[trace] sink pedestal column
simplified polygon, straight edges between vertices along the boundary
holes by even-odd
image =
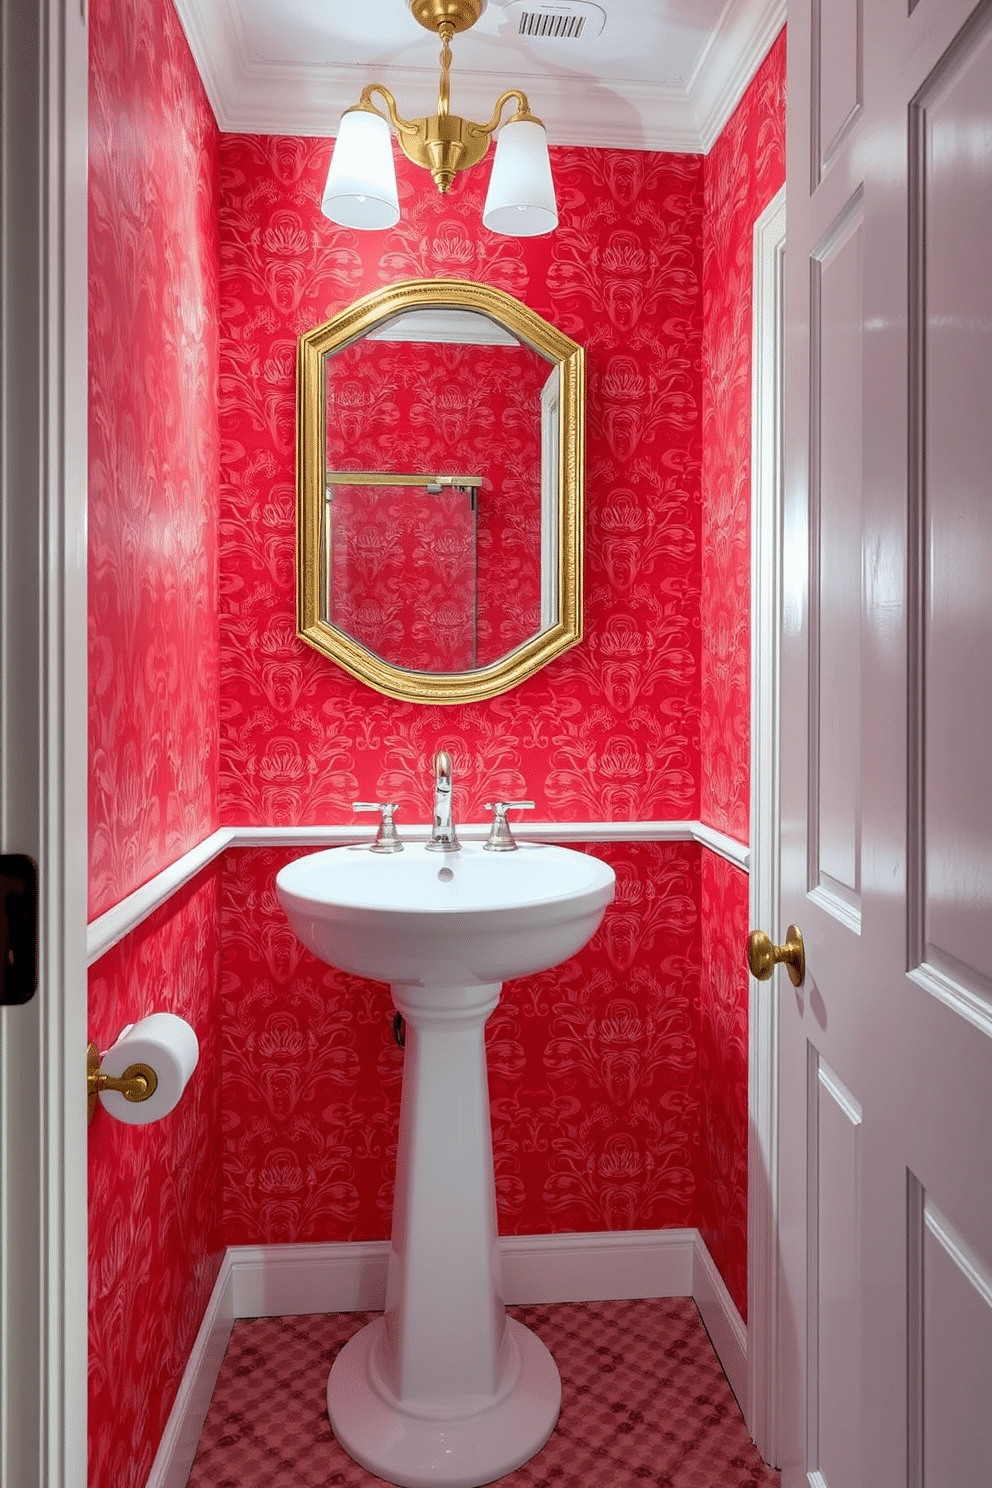
[[[407,1025],[386,1315],[364,1328],[345,1345],[331,1369],[326,1396],[334,1434],[352,1457],[373,1473],[404,1488],[475,1488],[515,1469],[541,1449],[554,1427],[560,1406],[560,1380],[555,1362],[540,1339],[504,1313],[497,1233],[484,1027],[498,1000],[501,983],[465,987],[392,985],[392,996]]]

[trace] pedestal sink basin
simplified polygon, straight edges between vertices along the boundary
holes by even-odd
[[[599,859],[564,848],[524,843],[513,853],[488,853],[478,844],[466,844],[456,853],[439,855],[414,842],[401,853],[383,856],[371,853],[365,845],[332,849],[296,860],[278,873],[277,889],[294,931],[315,955],[342,970],[389,983],[490,983],[546,969],[575,953],[595,931],[613,894],[614,871]]]
[[[328,1381],[328,1409],[333,1430],[346,1451],[371,1472],[404,1488],[473,1488],[508,1473],[537,1453],[553,1430],[560,1404],[560,1381],[554,1360],[535,1334],[504,1314],[497,1232],[484,1030],[505,979],[544,970],[573,954],[593,935],[614,892],[614,871],[600,859],[559,847],[523,844],[514,852],[490,853],[474,843],[443,855],[409,843],[401,854],[376,855],[364,847],[335,848],[296,860],[277,874],[277,892],[295,932],[316,956],[345,971],[387,982],[406,1023],[406,1045],[385,1315],[355,1334],[335,1360]]]

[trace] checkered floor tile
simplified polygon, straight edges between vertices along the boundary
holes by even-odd
[[[514,1307],[508,1311],[540,1336],[556,1359],[562,1378],[562,1410],[555,1432],[536,1458],[498,1481],[507,1488],[777,1488],[779,1477],[762,1462],[747,1433],[742,1417],[693,1302],[689,1298]],[[235,1323],[187,1488],[377,1488],[381,1481],[354,1463],[332,1437],[325,1406],[326,1377],[338,1350],[373,1314],[350,1313],[241,1320]]]

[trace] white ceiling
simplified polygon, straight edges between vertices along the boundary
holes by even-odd
[[[576,40],[527,38],[518,34],[519,5],[510,0],[488,0],[475,28],[452,39],[452,111],[483,122],[490,116],[496,96],[507,86],[526,90],[532,110],[544,120],[551,144],[705,152],[709,149],[785,19],[785,0],[606,0],[586,1],[584,34]],[[174,0],[222,131],[334,135],[341,111],[355,103],[364,84],[378,80],[394,91],[400,113],[411,118],[436,111],[439,43],[411,17],[406,0]],[[528,0],[529,11],[568,10],[570,0]],[[602,31],[596,36],[596,6],[606,14]]]

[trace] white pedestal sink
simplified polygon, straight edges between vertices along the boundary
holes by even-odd
[[[410,843],[399,855],[371,854],[366,846],[333,849],[301,858],[279,871],[278,895],[298,936],[313,953],[344,971],[388,982],[407,1028],[396,1179],[385,1316],[355,1334],[336,1359],[328,1380],[328,1410],[335,1435],[351,1456],[370,1471],[405,1488],[474,1488],[514,1469],[539,1451],[553,1429],[560,1405],[560,1379],[553,1359],[536,1335],[504,1314],[496,1219],[484,1028],[505,979],[546,969],[578,951],[595,931],[614,892],[614,871],[599,859],[560,847],[522,844],[516,853],[487,853],[476,843],[442,856]]]

